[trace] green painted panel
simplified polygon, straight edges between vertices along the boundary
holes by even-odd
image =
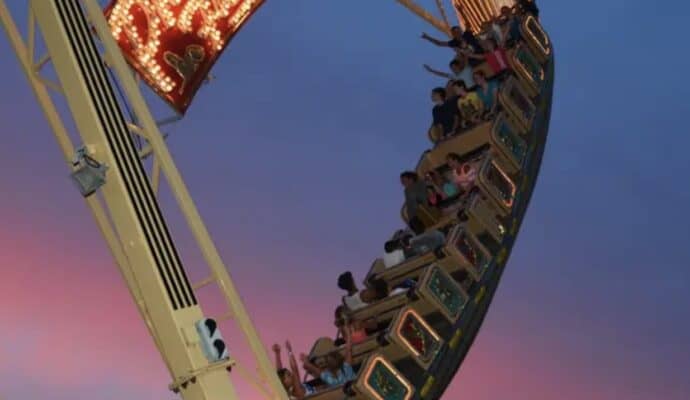
[[[505,121],[503,121],[497,131],[498,138],[510,152],[517,163],[521,166],[523,165],[527,152],[527,146],[524,140],[519,137],[511,128],[509,124]]]
[[[382,398],[385,400],[405,400],[409,394],[409,390],[407,388],[386,365],[379,361],[376,361],[367,382],[368,386]]]
[[[542,83],[543,79],[543,70],[538,62],[527,48],[523,47],[516,53],[516,58],[529,74],[534,82],[540,87]]]
[[[459,237],[455,244],[458,249],[468,261],[478,269],[480,274],[483,274],[485,270],[486,270],[490,263],[490,259],[487,258],[482,251],[479,250],[473,241],[468,238],[464,232],[459,236]]]
[[[430,279],[428,281],[427,286],[432,296],[441,304],[448,314],[452,316],[455,319],[459,317],[465,305],[465,301],[459,289],[447,275],[443,274],[438,267],[434,267],[431,273]]]

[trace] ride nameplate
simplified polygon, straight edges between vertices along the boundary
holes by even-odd
[[[156,93],[181,114],[185,113],[196,93],[208,76],[210,70],[229,42],[248,19],[255,13],[265,0],[113,0],[105,10],[105,15],[114,36],[128,62]]]

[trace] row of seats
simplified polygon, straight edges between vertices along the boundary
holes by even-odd
[[[322,400],[343,399],[343,392],[354,398],[393,398],[408,399],[426,383],[427,373],[444,349],[458,340],[458,326],[471,299],[475,297],[494,256],[499,252],[504,235],[515,227],[512,214],[522,177],[521,173],[532,143],[529,133],[536,108],[534,102],[544,78],[542,65],[548,59],[550,48],[548,39],[532,16],[528,15],[520,22],[521,38],[511,50],[511,73],[504,76],[498,93],[499,111],[490,120],[481,122],[462,134],[447,138],[423,154],[414,174],[440,184],[452,177],[455,169],[469,165],[473,171],[467,185],[455,195],[435,204],[420,201],[413,213],[423,226],[414,233],[409,229],[397,231],[385,245],[384,256],[373,261],[361,291],[356,287],[351,273],[344,273],[339,279],[339,287],[347,292],[335,314],[339,334],[337,338],[323,337],[316,341],[308,355],[303,355],[302,362],[312,378],[303,382],[283,370],[281,377],[292,398]],[[403,205],[402,218],[413,228],[407,207]]]

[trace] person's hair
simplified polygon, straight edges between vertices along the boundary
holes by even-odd
[[[400,174],[400,178],[403,179],[410,179],[415,182],[418,181],[418,176],[415,172],[409,171],[405,171]]]
[[[451,31],[457,30],[461,30],[462,29],[458,26],[456,25],[454,26],[452,26],[451,29],[450,27]]]
[[[413,217],[408,223],[409,226],[412,231],[417,235],[424,233],[425,229],[426,228],[424,224],[419,218],[415,217]]]
[[[352,273],[349,271],[342,273],[338,278],[338,287],[343,290],[347,291],[354,290],[355,286],[356,286],[354,280]]]
[[[467,84],[463,81],[465,80],[456,80],[455,82],[454,80],[453,86],[461,87],[462,88],[466,91],[468,91],[468,89]]]
[[[461,157],[457,153],[451,152],[446,155],[446,159],[449,160],[453,160],[459,162],[461,162]]]
[[[377,279],[371,282],[372,286],[376,293],[376,298],[379,299],[385,298],[388,294],[389,290],[387,283],[382,279]]]
[[[455,66],[459,66],[461,63],[460,59],[456,58],[454,58],[451,62],[450,60],[449,67],[453,68],[451,67]]]
[[[473,76],[478,76],[483,78],[486,79],[486,75],[483,71],[479,70],[477,70],[473,72]]]
[[[327,365],[328,368],[341,368],[345,360],[343,356],[338,350],[332,352],[327,355]],[[333,360],[333,363],[328,362],[328,361]]]
[[[281,368],[277,370],[277,374],[281,380],[281,382],[290,371],[286,368]]]
[[[444,100],[446,97],[446,91],[444,88],[440,87],[437,87],[432,90],[433,95],[434,94],[437,94],[441,96]]]

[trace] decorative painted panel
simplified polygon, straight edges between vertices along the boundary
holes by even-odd
[[[441,304],[446,311],[453,319],[457,319],[460,315],[465,305],[465,300],[457,285],[445,274],[437,267],[433,267],[427,286],[431,294],[437,302]]]
[[[366,385],[378,399],[379,400],[406,400],[411,398],[412,392],[405,382],[401,380],[396,372],[392,370],[390,365],[379,358],[374,361],[366,380]]]

